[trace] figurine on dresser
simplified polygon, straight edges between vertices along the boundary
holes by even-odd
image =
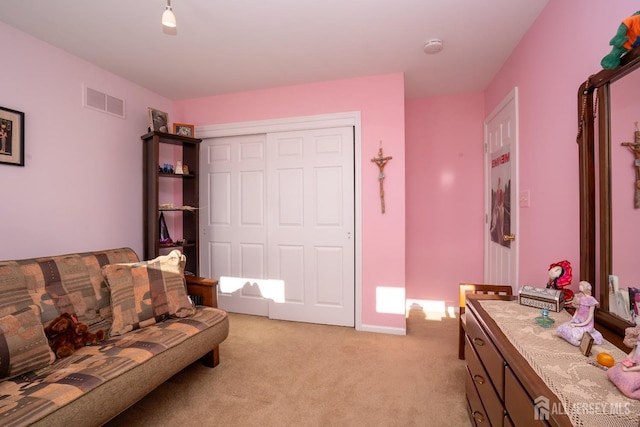
[[[635,399],[640,400],[640,355],[637,347],[639,343],[640,326],[626,328],[623,344],[632,349],[628,356],[607,371],[607,376],[616,386],[622,393],[628,397]]]
[[[579,346],[584,332],[588,332],[594,339],[594,343],[599,345],[603,343],[603,337],[601,333],[595,329],[594,325],[595,309],[599,302],[591,295],[592,291],[592,285],[588,282],[582,280],[579,284],[580,292],[574,296],[573,304],[576,308],[575,312],[571,320],[558,326],[557,331],[558,335],[570,343],[575,346]]]
[[[572,280],[572,267],[570,262],[566,260],[560,261],[550,265],[548,271],[549,279],[545,288],[560,289],[562,292],[565,303],[569,303],[572,299],[574,295],[572,290],[568,288]]]
[[[628,356],[621,361],[621,369],[626,372],[635,371],[640,371],[640,355],[637,348],[639,342],[638,338],[640,334],[640,326],[636,326],[634,327],[630,327],[625,329],[625,337],[623,341],[624,345],[632,349]]]

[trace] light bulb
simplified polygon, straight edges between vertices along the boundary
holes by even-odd
[[[176,19],[174,14],[170,5],[167,5],[164,12],[163,11],[162,20],[162,25],[166,26],[167,27],[175,28],[176,26]]]

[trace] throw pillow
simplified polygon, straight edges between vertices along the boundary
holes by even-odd
[[[97,330],[111,318],[109,292],[101,272],[101,266],[108,264],[139,261],[135,252],[129,248],[120,248],[100,251],[28,259],[13,261],[0,261],[0,281],[3,291],[0,295],[0,316],[12,313],[31,304],[36,304],[40,306],[43,326],[49,323],[63,312],[75,313],[79,320]]]
[[[0,317],[0,379],[10,378],[20,374],[38,369],[52,364],[56,358],[49,345],[41,322],[40,309],[37,305],[31,305],[16,312]]]
[[[195,314],[195,308],[187,294],[184,273],[185,256],[175,249],[168,255],[159,257],[152,260],[135,263],[119,264],[112,264],[102,267],[102,272],[111,291],[111,302],[113,321],[110,332],[112,336],[119,335],[160,322],[170,317],[185,317]]]

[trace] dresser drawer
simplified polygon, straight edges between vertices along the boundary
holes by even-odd
[[[504,401],[504,372],[505,362],[501,355],[486,334],[471,311],[466,311],[466,329],[469,341],[489,376],[495,388],[500,400]]]
[[[485,411],[470,374],[470,373],[467,367],[465,378],[465,387],[469,413],[471,420],[476,427],[490,426],[489,420],[485,413]]]
[[[487,415],[492,426],[503,427],[503,420],[505,413],[504,407],[488,375],[478,357],[467,336],[465,342],[465,356],[467,363],[470,376],[481,399]]]
[[[514,427],[513,423],[512,423],[510,418],[507,414],[506,416],[505,414],[504,419],[503,427]]]
[[[509,367],[505,368],[505,389],[506,391],[505,406],[513,424],[519,427],[540,426],[549,426],[545,420],[536,419],[533,401],[517,379]]]

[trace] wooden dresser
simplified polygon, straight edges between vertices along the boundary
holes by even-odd
[[[467,363],[466,388],[467,406],[472,423],[477,426],[572,426],[570,419],[565,414],[549,413],[547,418],[545,409],[560,404],[555,395],[536,374],[529,364],[513,346],[478,302],[482,299],[500,299],[511,300],[515,297],[485,296],[468,295],[467,300],[466,318],[465,357]],[[541,396],[550,401],[540,401]],[[535,410],[538,402],[538,411]]]

